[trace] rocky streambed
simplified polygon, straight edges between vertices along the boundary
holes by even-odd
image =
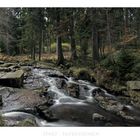
[[[140,126],[140,112],[139,108],[137,108],[126,102],[124,102],[117,97],[109,93],[105,90],[101,88],[96,86],[96,83],[91,83],[87,81],[81,80],[77,80],[72,77],[68,77],[59,71],[54,69],[49,69],[45,68],[35,67],[31,65],[13,64],[9,65],[4,63],[5,64],[1,64],[1,75],[7,74],[7,72],[10,73],[10,77],[4,79],[6,82],[0,81],[1,113],[3,119],[6,126],[43,126],[47,127],[64,126]],[[15,78],[11,76],[13,71],[15,76],[16,71],[25,73],[23,74],[21,73]],[[10,81],[8,84],[6,80]]]

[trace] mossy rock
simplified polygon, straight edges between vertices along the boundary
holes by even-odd
[[[70,69],[69,73],[71,74],[78,79],[87,80],[91,81],[90,71],[86,68],[77,68],[75,67],[74,69],[74,67]]]
[[[3,117],[0,115],[0,126],[4,126],[5,124]]]
[[[32,127],[37,126],[35,122],[36,121],[34,121],[30,119],[26,119],[22,121],[20,121],[17,125],[17,126],[26,127]]]
[[[24,71],[22,70],[16,70],[18,71],[4,73],[0,78],[0,84],[5,86],[18,87],[18,88],[22,86],[23,85],[24,75]]]
[[[130,99],[131,99],[131,103],[136,106],[140,107],[140,91],[129,91]]]

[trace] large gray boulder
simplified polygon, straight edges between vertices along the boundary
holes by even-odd
[[[130,90],[139,90],[140,92],[140,81],[127,81],[127,89]]]
[[[13,72],[1,73],[0,74],[0,85],[8,86],[13,87],[21,87],[23,83],[24,74],[23,70],[17,70]]]
[[[80,94],[79,91],[79,85],[74,83],[68,83],[67,85],[67,89],[69,96],[76,97],[74,98],[78,98]]]

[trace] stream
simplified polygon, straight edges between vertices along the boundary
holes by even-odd
[[[2,110],[2,116],[4,117],[5,121],[8,126],[16,126],[17,123],[22,120],[28,119],[32,120],[35,124],[35,126],[46,127],[79,126],[140,126],[140,112],[139,108],[134,107],[121,101],[115,96],[109,93],[105,90],[101,88],[96,86],[96,84],[87,81],[81,80],[77,80],[72,77],[67,77],[57,70],[51,69],[35,68],[31,67],[31,71],[28,74],[24,80],[24,84],[23,89],[19,90],[20,89],[13,89],[17,92],[12,94],[10,93],[5,94],[4,99],[5,103],[1,110]]]

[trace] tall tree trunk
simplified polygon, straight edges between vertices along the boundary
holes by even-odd
[[[75,38],[74,40],[73,36],[71,36],[71,60],[76,60],[77,58],[77,54],[76,49]]]
[[[9,44],[9,36],[7,31],[6,36],[6,54],[9,55],[10,55]]]
[[[56,40],[56,44],[57,58],[57,65],[64,64],[64,58],[62,48],[62,39],[60,35],[60,32],[58,31]],[[57,27],[61,26],[60,25],[60,14],[58,10],[57,13],[57,17],[56,21],[57,23]],[[58,30],[59,30],[59,29],[58,28]]]
[[[64,63],[64,59],[62,49],[62,41],[61,36],[57,36],[57,65],[59,65]]]
[[[72,24],[70,25],[70,42],[71,42],[71,60],[76,60],[77,59],[77,52],[76,52],[76,43],[75,43],[75,38],[74,38],[74,16],[72,15],[72,17],[71,17],[71,23],[70,24]],[[73,14],[73,13],[72,13]]]
[[[128,29],[129,31],[128,26],[128,9],[126,8],[122,9],[124,10],[124,32],[125,38],[128,33]]]
[[[43,29],[40,34],[39,43],[39,62],[41,59],[42,50],[43,44]]]
[[[91,11],[92,25],[92,42],[91,40],[92,44],[92,58],[94,66],[98,63],[99,59],[99,47],[98,40],[99,42],[98,37],[98,33],[95,21],[94,20],[94,13],[97,11],[93,11],[93,8]]]
[[[107,25],[107,43],[109,52],[111,52],[112,48],[111,35],[110,22],[109,11],[110,10],[106,9],[106,13]]]
[[[36,54],[35,47],[35,43],[33,46],[33,60],[35,60],[36,59],[35,54]]]
[[[137,7],[136,16],[136,22],[137,36],[137,46],[140,46],[140,9],[138,8]]]

